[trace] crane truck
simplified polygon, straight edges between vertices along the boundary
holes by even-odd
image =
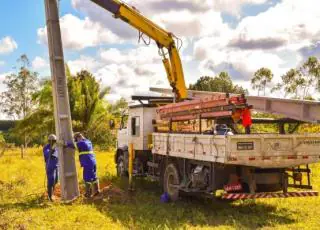
[[[214,94],[188,91],[185,85],[182,65],[175,39],[175,35],[166,31],[141,14],[135,7],[130,6],[119,0],[90,0],[112,13],[117,18],[127,23],[155,41],[163,58],[163,62],[174,96],[162,97],[151,97],[133,96],[132,99],[141,102],[128,108],[128,125],[122,125],[119,131],[115,159],[118,176],[128,175],[147,177],[158,180],[165,191],[173,201],[178,199],[181,192],[190,193],[216,195],[217,191],[222,190],[221,198],[235,200],[236,199],[283,197],[317,196],[318,192],[312,190],[309,164],[320,161],[320,134],[302,134],[286,133],[283,127],[287,123],[295,123],[299,125],[301,121],[290,118],[290,113],[285,113],[289,118],[278,119],[274,120],[253,119],[253,123],[274,123],[279,125],[279,133],[270,133],[262,134],[256,133],[244,134],[236,128],[238,120],[234,117],[236,113],[250,107],[249,101],[264,102],[266,98],[252,98],[248,100],[244,95]],[[298,109],[294,105],[301,105],[302,113],[307,114],[303,101],[288,102],[292,108]],[[265,110],[271,109],[278,102],[269,98]],[[310,111],[319,109],[319,102],[311,105]],[[290,187],[307,190],[290,191]],[[169,55],[168,60],[164,47]],[[304,180],[302,175],[307,175]]]

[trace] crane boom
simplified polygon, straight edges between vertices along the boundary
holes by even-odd
[[[166,31],[156,24],[138,12],[135,8],[128,5],[119,0],[90,0],[110,12],[117,18],[122,20],[138,30],[144,34],[155,40],[161,52],[163,58],[163,62],[166,72],[168,80],[175,94],[177,100],[182,100],[187,98],[187,91],[185,83],[183,69],[178,49],[176,45],[175,38],[173,34]],[[163,48],[167,48],[169,55],[169,60],[166,56]]]

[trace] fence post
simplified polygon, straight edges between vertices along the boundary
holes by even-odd
[[[24,145],[21,145],[21,159],[25,158],[24,157],[24,152],[25,150]]]
[[[134,147],[133,143],[129,143],[129,163],[128,167],[129,171],[129,191],[133,191],[134,189],[132,180],[133,174],[133,167],[135,155],[134,152]]]

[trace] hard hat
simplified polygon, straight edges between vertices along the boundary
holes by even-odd
[[[56,135],[52,134],[51,133],[48,137],[48,140],[51,141],[56,141],[57,139]]]

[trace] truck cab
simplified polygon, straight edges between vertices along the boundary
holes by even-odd
[[[117,173],[119,176],[128,174],[128,161],[129,163],[128,149],[129,143],[132,143],[134,147],[135,160],[134,165],[134,170],[135,174],[143,175],[146,171],[146,167],[145,167],[147,160],[152,157],[151,148],[151,142],[152,134],[153,130],[152,121],[156,116],[156,106],[147,104],[140,104],[138,105],[134,105],[129,107],[128,114],[128,119],[126,128],[119,129],[117,136],[117,151],[115,157],[115,161],[117,165]]]

